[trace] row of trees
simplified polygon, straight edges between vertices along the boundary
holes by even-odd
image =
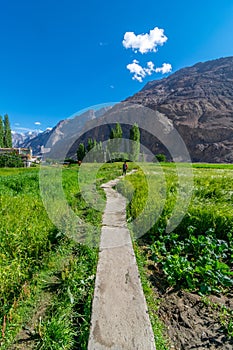
[[[7,114],[5,114],[4,116],[4,120],[1,115],[0,118],[0,148],[11,148],[12,146],[12,137],[10,125],[9,118]]]
[[[77,152],[77,157],[78,161],[82,161],[86,154],[87,154],[92,150],[91,154],[89,154],[89,161],[102,161],[103,157],[103,151],[104,153],[102,142],[96,142],[98,141],[91,139],[93,138],[89,138],[87,143],[87,147],[82,143],[80,143]]]
[[[138,125],[134,124],[130,130],[129,141],[122,139],[123,135],[121,126],[118,122],[115,127],[111,129],[109,137],[109,141],[103,146],[102,142],[98,142],[90,138],[88,139],[87,146],[84,145],[84,143],[80,143],[77,152],[77,159],[81,162],[87,153],[88,155],[89,161],[98,161],[115,159],[116,160],[128,160],[138,161],[139,156],[140,152],[140,131]]]

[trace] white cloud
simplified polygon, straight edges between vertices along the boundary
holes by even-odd
[[[34,122],[35,125],[41,125],[41,122]]]
[[[147,62],[147,66],[143,68],[135,58],[132,63],[127,65],[127,69],[133,74],[133,80],[138,80],[136,81],[142,82],[144,78],[148,75],[152,75],[153,72],[157,73],[161,73],[163,74],[167,73],[171,71],[172,67],[170,64],[165,63],[160,67],[156,68],[154,67],[154,63],[151,61]]]
[[[14,129],[18,131],[31,131],[33,130],[29,128],[19,127],[15,127]]]
[[[144,34],[135,35],[135,33],[133,32],[126,32],[124,36],[124,40],[122,42],[123,46],[127,49],[130,48],[137,53],[137,49],[139,52],[143,54],[149,52],[157,52],[157,47],[158,45],[162,45],[166,42],[168,38],[164,35],[164,29],[161,29],[157,27],[153,28],[155,29],[150,30],[149,35],[148,33]]]
[[[137,81],[142,82],[144,77],[146,76],[146,74],[145,69],[140,66],[138,61],[137,60],[133,60],[133,63],[127,65],[127,69],[133,74],[133,80],[139,80]]]
[[[167,63],[163,63],[162,67],[159,67],[155,69],[156,74],[157,73],[160,73],[165,74],[171,72],[172,68],[171,64]]]

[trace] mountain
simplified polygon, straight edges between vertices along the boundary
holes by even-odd
[[[112,107],[103,107],[97,111],[92,109],[85,112],[72,118],[59,121],[57,125],[53,128],[45,131],[32,138],[23,140],[19,145],[21,147],[31,147],[34,155],[41,155],[42,151],[45,146],[54,147],[57,143],[62,145],[62,141],[67,139],[67,135],[69,138],[75,137],[76,134],[80,132],[87,122],[100,117],[107,111]]]
[[[154,113],[153,117],[155,124],[158,120],[161,126],[163,123],[167,133],[167,142],[169,142],[169,135],[168,130],[176,129],[184,142],[193,162],[233,162],[233,56],[195,64],[191,67],[181,69],[164,79],[152,81],[146,84],[141,91],[123,101],[122,107],[116,106],[98,111],[90,110],[74,118],[61,121],[50,131],[45,132],[27,142],[23,142],[23,145],[32,147],[34,154],[41,153],[41,147],[46,145],[48,149],[56,145],[56,155],[68,146],[65,142],[66,136],[70,135],[70,144],[66,154],[74,159],[79,142],[84,142],[90,137],[103,141],[108,139],[112,125],[122,113],[128,114],[132,105],[145,107]],[[141,143],[154,154],[165,153],[168,159],[172,159],[165,144],[141,127]],[[124,138],[128,138],[130,125],[122,125]],[[135,107],[135,115],[143,121],[143,111]],[[170,149],[176,148],[176,144],[171,142]]]
[[[193,161],[202,162],[233,162],[233,57],[227,57],[205,62],[198,63],[191,67],[184,68],[176,72],[165,79],[148,82],[142,90],[126,100],[131,103],[141,104],[161,113],[171,121],[183,139],[188,149]]]
[[[44,131],[39,130],[35,130],[23,132],[18,132],[14,130],[11,131],[12,137],[13,148],[14,147],[21,147],[22,144],[25,143],[29,142],[32,139],[36,137],[41,133]]]

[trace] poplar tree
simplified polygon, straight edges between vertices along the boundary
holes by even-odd
[[[5,114],[4,117],[4,147],[7,148],[12,148],[12,137],[10,125],[9,118],[7,114]]]
[[[0,148],[3,148],[4,146],[4,130],[2,116],[0,116]]]
[[[133,161],[138,161],[139,157],[140,149],[140,131],[138,125],[135,123],[130,130],[130,140],[132,140],[132,142],[130,142],[130,154]]]
[[[118,138],[122,138],[123,132],[122,134],[122,129],[120,123],[117,123],[115,127],[116,128],[111,129],[110,135],[110,139]]]
[[[93,140],[91,137],[90,139],[89,137],[87,147],[87,151],[90,152],[92,148],[93,150],[94,146],[95,148],[97,144],[96,140]]]
[[[85,156],[86,150],[85,152],[85,147],[83,143],[80,143],[77,151],[77,159],[80,161],[82,161]]]
[[[108,151],[110,152],[111,156],[111,158],[120,158],[121,156],[120,150],[122,143],[122,136],[123,134],[122,129],[120,123],[116,123],[116,124],[115,128],[112,128],[110,134],[110,141],[108,147]],[[111,141],[112,140],[114,141]]]

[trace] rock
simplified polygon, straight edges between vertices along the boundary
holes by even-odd
[[[188,149],[193,161],[200,162],[233,162],[233,57],[227,57],[202,63],[198,63],[193,66],[182,69],[176,72],[165,79],[149,82],[142,90],[126,100],[128,102],[140,104],[158,111],[162,113],[169,118],[182,137]]]
[[[141,91],[123,101],[145,106],[157,112],[156,118],[160,118],[161,123],[177,130],[185,143],[193,162],[233,163],[233,56],[219,59],[198,63],[191,67],[181,69],[166,78],[149,82]],[[68,134],[74,138],[67,154],[67,158],[75,158],[78,145],[82,142],[86,144],[89,137],[102,141],[109,139],[111,125],[103,122],[114,110],[105,108],[99,111],[90,110],[79,116],[59,122],[49,133],[42,133],[25,144],[19,146],[24,147],[32,147],[34,153],[38,154],[41,150],[41,146],[45,146],[48,139],[52,147],[60,142],[62,150],[62,142]],[[162,153],[166,154],[168,159],[172,159],[166,148],[161,142],[149,133],[141,130],[141,143],[154,154]],[[122,125],[123,137],[128,138],[131,125]],[[92,129],[90,126],[86,134],[85,127],[97,119],[99,123],[97,128],[95,123]]]

